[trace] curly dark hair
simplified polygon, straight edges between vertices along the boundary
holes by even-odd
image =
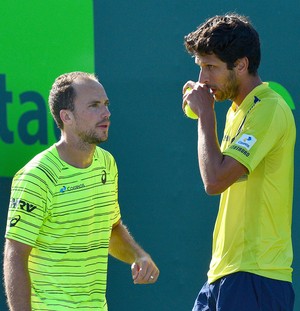
[[[67,109],[73,112],[74,108],[74,100],[76,96],[76,93],[74,88],[73,83],[76,79],[93,80],[99,82],[97,77],[93,74],[84,72],[77,71],[63,74],[56,78],[51,88],[48,100],[51,113],[59,129],[63,129],[63,123],[60,117],[60,111],[63,109]]]
[[[194,56],[215,54],[220,60],[226,63],[229,70],[233,69],[237,60],[244,57],[247,57],[249,61],[249,65],[248,70],[249,74],[256,75],[260,62],[261,56],[259,35],[252,25],[248,17],[232,13],[230,14],[222,15],[218,15],[208,19],[195,30],[184,37],[184,44],[188,52]]]

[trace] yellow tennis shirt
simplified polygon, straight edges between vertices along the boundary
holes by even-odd
[[[33,247],[29,260],[29,269],[32,286],[32,310],[62,311],[71,310],[107,310],[105,294],[106,290],[108,251],[112,225],[120,219],[120,212],[118,202],[118,170],[114,159],[111,154],[99,147],[95,150],[93,162],[88,168],[81,169],[70,166],[59,158],[57,148],[53,146],[38,155],[16,174],[13,180],[9,211],[7,224],[6,237],[24,243]]]
[[[286,281],[292,281],[292,270],[291,266],[293,256],[291,236],[292,203],[293,197],[294,147],[296,134],[294,118],[290,109],[281,96],[273,91],[265,83],[252,90],[239,107],[233,103],[227,114],[226,121],[221,149],[224,155],[232,157],[244,165],[248,170],[250,174],[241,178],[221,194],[219,209],[213,235],[213,253],[208,274],[208,282],[210,283],[226,275],[239,271],[244,271],[270,278]]]

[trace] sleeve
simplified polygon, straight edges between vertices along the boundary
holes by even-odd
[[[15,240],[34,247],[42,225],[46,216],[47,186],[45,182],[35,169],[26,172],[23,170],[17,173],[14,177],[12,183],[10,201],[9,205],[6,229],[5,237]]]
[[[282,138],[287,127],[287,123],[284,112],[281,106],[275,103],[261,101],[252,111],[246,119],[243,128],[239,134],[223,153],[234,158],[245,166],[248,170],[250,174],[269,152],[279,144],[281,138]]]
[[[118,222],[121,218],[121,214],[119,205],[118,194],[118,168],[115,159],[112,157],[111,167],[111,171],[114,177],[113,176],[114,180],[115,200],[115,205],[112,222],[114,224]]]

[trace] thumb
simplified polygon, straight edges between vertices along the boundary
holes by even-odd
[[[134,263],[131,265],[132,275],[133,280],[135,280],[137,277],[139,273],[140,269],[139,265],[136,263]]]

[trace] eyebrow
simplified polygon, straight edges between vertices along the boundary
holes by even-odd
[[[206,62],[201,62],[199,58],[195,58],[195,64],[201,67],[204,65],[209,64]]]
[[[99,100],[93,100],[95,101],[91,101],[90,104],[99,104],[97,103],[102,104],[103,102],[104,105],[108,105],[109,104],[109,100],[104,100],[106,101],[102,102]]]

